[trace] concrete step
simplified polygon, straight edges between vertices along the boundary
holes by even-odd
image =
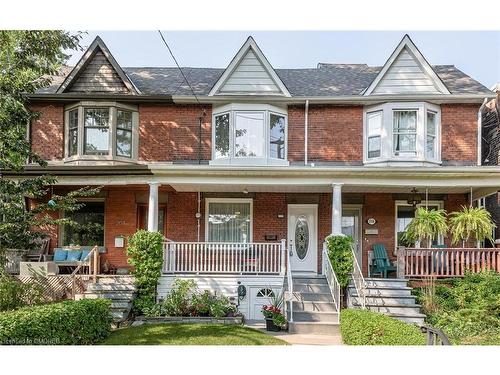
[[[293,310],[293,318],[294,322],[317,322],[334,323],[338,323],[338,312],[319,312],[297,311]],[[288,312],[288,318],[290,318],[290,314]]]
[[[380,305],[367,304],[366,306],[370,311],[377,312],[385,314],[393,314],[414,315],[420,315],[420,305]],[[361,305],[353,305],[353,307],[361,307]]]
[[[312,301],[292,301],[293,311],[307,311],[312,312],[316,311],[321,312],[337,312],[334,304],[330,302]],[[287,303],[291,303],[288,300]]]
[[[135,291],[136,289],[135,285],[131,284],[119,283],[103,283],[105,284],[97,283],[88,284],[87,291]]]
[[[117,322],[118,321],[122,321],[128,318],[129,313],[127,312],[129,311],[120,310],[122,311],[111,310],[111,315],[113,319],[113,321]]]
[[[122,300],[132,300],[134,297],[135,292],[125,291],[86,291],[84,294],[84,298],[96,299],[97,298],[105,298],[113,300],[115,299]]]
[[[408,281],[407,279],[394,279],[372,278],[366,278],[365,281],[367,285],[367,286],[376,287],[380,286],[391,287],[407,287]]]
[[[390,297],[397,296],[411,296],[411,292],[412,288],[410,287],[393,287],[387,286],[389,287],[380,286],[382,287],[369,287],[365,288],[367,292],[367,296],[392,296]],[[349,293],[355,293],[355,289],[350,287]]]
[[[339,324],[335,323],[313,322],[294,322],[289,324],[289,333],[306,334],[329,335],[340,335],[340,328]]]
[[[426,316],[423,314],[416,314],[408,315],[404,314],[388,313],[390,314],[385,314],[391,317],[407,323],[421,325],[423,325]]]
[[[306,292],[307,293],[329,293],[330,291],[328,284],[294,284],[293,290],[294,294],[295,292],[300,293]]]
[[[297,293],[294,292],[293,300],[298,301],[318,301],[329,302],[333,303],[333,299],[332,296],[330,292],[326,293],[305,292]]]
[[[416,301],[414,296],[410,295],[411,296],[406,295],[402,296],[366,296],[366,304],[381,305],[387,304],[394,305],[414,305]],[[357,304],[359,305],[361,298],[356,294],[352,294],[348,296],[348,301],[349,305],[353,305]]]
[[[134,284],[135,278],[132,276],[106,276],[104,277],[99,277],[98,280],[100,284],[116,283],[123,284]]]
[[[132,306],[132,302],[129,300],[112,300],[111,303],[111,309],[130,309]]]

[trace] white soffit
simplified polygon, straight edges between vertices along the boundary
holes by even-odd
[[[365,91],[364,95],[418,94],[450,94],[450,92],[412,41],[407,34],[405,35],[370,86]]]
[[[275,95],[289,97],[291,96],[288,90],[276,73],[271,65],[255,42],[250,36],[233,59],[222,75],[210,91],[209,96],[218,95],[267,95],[271,96]]]

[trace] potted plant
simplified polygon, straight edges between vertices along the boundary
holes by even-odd
[[[462,210],[457,212],[452,212],[450,215],[450,231],[452,235],[452,243],[456,244],[462,241],[462,246],[465,247],[466,242],[471,239],[475,239],[477,241],[482,241],[486,239],[493,241],[493,231],[497,226],[492,222],[490,213],[486,209],[462,206]]]
[[[282,327],[284,327],[286,323],[286,317],[282,314],[281,309],[275,306],[270,306],[264,305],[261,310],[265,318],[266,322],[266,330],[276,332],[281,331]]]
[[[415,217],[408,225],[402,238],[404,243],[416,243],[418,240],[424,247],[428,248],[432,246],[432,241],[440,236],[445,236],[448,230],[448,226],[446,218],[446,212],[442,209],[435,209],[429,210],[423,207],[420,207],[416,210]]]

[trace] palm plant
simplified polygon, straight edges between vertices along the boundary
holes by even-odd
[[[411,243],[414,243],[418,241],[422,242],[426,247],[430,247],[433,240],[442,235],[443,236],[447,234],[448,228],[445,209],[435,209],[429,210],[423,207],[419,207],[416,211],[415,217],[409,224],[403,237],[404,241]]]
[[[497,226],[492,222],[490,213],[486,209],[477,207],[470,207],[462,206],[462,210],[457,212],[452,212],[450,215],[450,231],[452,235],[452,243],[456,244],[462,241],[462,247],[470,239],[474,239],[477,241],[482,241],[486,239],[493,240],[492,232]]]

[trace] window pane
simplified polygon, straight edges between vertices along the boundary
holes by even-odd
[[[208,239],[212,242],[250,242],[250,203],[209,203],[208,228]]]
[[[260,112],[241,112],[235,114],[235,156],[240,157],[263,157],[265,150],[264,146],[265,142],[264,133],[264,113]]]
[[[286,117],[274,114],[270,114],[270,157],[272,158],[285,159],[285,118]]]
[[[382,137],[378,136],[376,137],[372,137],[368,139],[368,158],[380,157],[381,153],[380,151],[381,147],[381,138]]]
[[[376,112],[372,112],[367,114],[368,131],[367,130],[368,136],[378,136],[381,134],[382,124],[382,111],[378,111]]]
[[[84,111],[84,120],[85,132],[84,137],[85,149],[83,153],[93,155],[105,155],[109,154],[109,108],[86,108]]]
[[[399,134],[395,134],[394,137],[394,147],[396,155],[407,153],[415,154],[416,152],[416,135]]]
[[[78,126],[78,109],[74,109],[69,112],[69,128],[72,129],[77,128]]]
[[[427,112],[427,133],[432,135],[436,135],[436,114],[432,112]]]
[[[132,112],[128,111],[117,110],[117,128],[129,130],[132,130]]]
[[[116,154],[119,156],[131,157],[132,155],[132,132],[128,130],[125,130],[117,129],[116,134]]]
[[[85,154],[96,155],[105,155],[109,154],[108,132],[108,128],[85,128]]]
[[[408,245],[410,244],[405,244],[403,240],[403,236],[405,232],[407,227],[412,220],[415,216],[415,208],[411,206],[397,206],[397,245],[400,246]]]
[[[63,225],[63,246],[73,245],[88,246],[93,246],[95,245],[104,246],[104,202],[87,202],[84,207],[74,212],[66,213],[64,217],[68,218],[77,223],[77,226]]]
[[[434,158],[435,156],[435,137],[433,136],[429,136],[429,135],[427,136],[426,149],[427,157],[430,158]]]
[[[393,128],[395,132],[416,132],[416,127],[417,111],[409,110],[399,110],[397,111],[393,111]]]
[[[68,134],[69,138],[69,156],[75,155],[77,154],[78,142],[78,130],[77,128],[75,129],[70,129]]]
[[[215,158],[226,157],[229,155],[229,114],[224,114],[215,117]]]

